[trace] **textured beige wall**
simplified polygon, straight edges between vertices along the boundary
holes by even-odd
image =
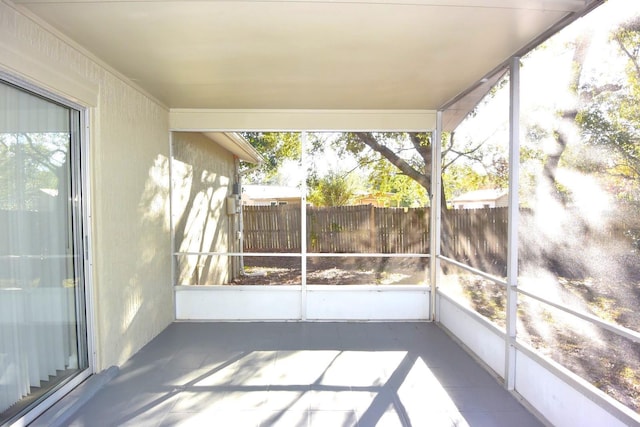
[[[174,318],[173,291],[170,281],[169,180],[169,153],[168,110],[78,48],[5,3],[0,2],[0,69],[90,108],[89,167],[92,213],[93,300],[95,308],[97,372],[111,365],[120,365],[169,324]]]
[[[233,155],[200,133],[182,132],[174,132],[172,139],[173,148],[172,171],[173,185],[172,206],[175,235],[175,247],[177,252],[226,252],[235,250],[234,227],[238,215],[227,215],[226,197],[231,194],[235,167]],[[178,258],[176,273],[176,285],[219,285],[227,283],[233,275],[228,257],[199,255],[183,255]]]

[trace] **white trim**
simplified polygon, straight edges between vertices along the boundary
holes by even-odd
[[[177,131],[334,131],[412,131],[421,132],[435,128],[436,113],[432,110],[289,110],[267,109],[262,110],[250,109],[174,109],[170,109],[170,130]]]
[[[445,296],[442,292],[438,290],[440,324],[450,331],[493,371],[499,378],[504,378],[504,334],[498,327],[468,308],[458,303],[454,299]]]
[[[374,286],[333,286],[329,285],[319,286],[309,286],[306,299],[306,310],[305,317],[310,320],[319,321],[424,321],[429,320],[430,306],[429,289],[424,286],[418,286],[399,288],[386,287],[383,291]]]
[[[70,68],[63,61],[49,62],[44,61],[45,57],[44,53],[33,48],[25,41],[16,39],[12,33],[5,37],[6,32],[0,25],[0,47],[4,43],[13,44],[14,49],[24,58],[16,62],[15,58],[5,61],[5,55],[1,48],[0,53],[3,63],[10,62],[21,67],[13,70],[34,80],[42,86],[59,90],[71,89],[75,88],[82,92],[82,85],[90,92],[83,92],[90,97],[78,97],[74,90],[68,94],[65,90],[65,96],[76,99],[88,107],[96,107],[99,93],[99,83],[90,82]],[[21,15],[32,22],[43,30],[78,52],[82,56],[121,81],[125,84],[157,104],[165,110],[169,111],[168,106],[115,68],[85,48],[75,40],[69,37],[23,5],[16,3],[27,3],[23,1],[14,2],[4,1],[5,5],[9,6],[13,12]],[[50,74],[55,74],[55,79],[50,78]],[[61,73],[60,69],[65,69],[65,73]]]
[[[84,317],[83,322],[85,326],[87,359],[87,368],[79,371],[53,388],[48,396],[31,408],[21,417],[13,421],[14,425],[29,424],[85,380],[96,372],[97,362],[97,336],[95,328],[96,318],[94,295],[92,243],[92,225],[90,164],[90,109],[58,94],[50,91],[22,78],[0,70],[0,80],[15,85],[21,90],[42,96],[49,101],[60,104],[79,113],[77,148],[70,146],[69,155],[79,149],[80,153],[77,159],[81,164],[70,164],[74,174],[71,178],[79,179],[80,195],[80,205],[81,235],[77,235],[78,230],[73,226],[74,240],[81,246],[80,250],[83,268],[81,272],[84,285],[83,293],[84,307]],[[4,41],[0,38],[0,53]],[[76,143],[72,136],[70,144]],[[76,307],[76,317],[78,312]]]
[[[515,386],[510,392],[523,399],[525,404],[532,407],[538,415],[552,421],[574,419],[579,414],[583,419],[592,420],[595,424],[575,424],[579,425],[616,425],[615,421],[620,421],[620,425],[636,425],[640,423],[640,415],[600,390],[555,361],[542,355],[524,343],[517,341],[515,345],[516,361],[522,362],[524,356],[542,368],[530,382],[526,377],[528,371],[516,364]],[[438,290],[437,299],[438,305],[445,308],[439,312],[444,321],[439,324],[447,331],[455,336],[474,357],[479,359],[485,367],[491,367],[491,361],[485,359],[474,349],[483,339],[478,332],[467,335],[473,338],[474,342],[468,342],[462,334],[456,333],[456,328],[451,326],[450,321],[460,321],[460,317],[464,316],[470,321],[478,324],[505,342],[506,334],[495,325],[474,311],[461,304],[454,298]],[[446,312],[447,304],[441,304],[445,301],[458,312],[455,316]],[[493,374],[502,375],[492,367]],[[597,422],[605,417],[608,422]],[[467,323],[467,327],[473,329],[472,324]],[[567,393],[573,394],[568,401]],[[581,414],[575,413],[578,407]],[[584,418],[585,413],[591,415]]]
[[[519,141],[520,123],[520,57],[512,57],[510,64],[509,72],[510,94],[509,117],[509,174],[508,183],[509,187],[508,200],[507,268],[506,307],[505,382],[507,389],[511,391],[515,389],[516,375],[516,327],[518,316],[517,310],[518,298],[517,288],[518,284],[518,258],[519,194],[520,139]]]
[[[301,285],[282,286],[256,285],[256,286],[175,286],[177,320],[190,320],[209,321],[228,320],[243,321],[252,320],[265,321],[269,320],[324,321],[424,321],[429,320],[429,287],[405,285],[398,286],[352,285],[339,286],[329,285],[309,285],[305,291]],[[305,305],[300,304],[303,294]]]
[[[306,180],[308,178],[305,152],[307,148],[308,138],[307,132],[302,132],[301,137],[300,167],[304,171],[304,175],[302,179],[300,191],[301,195],[300,212],[301,223],[300,226],[300,255],[301,281],[300,304],[300,310],[301,320],[307,320],[308,301],[307,280],[307,199],[306,197],[307,193]]]
[[[521,288],[517,288],[517,292],[562,311],[572,315],[627,339],[636,343],[640,343],[640,332],[624,327],[620,325],[605,321],[598,317],[587,313],[582,313],[566,305],[554,302],[550,300],[537,295],[534,293],[524,290]]]
[[[499,285],[506,286],[507,282],[492,275],[484,272],[481,270],[474,268],[462,263],[455,260],[442,255],[438,256],[439,259],[451,264],[462,269],[492,281]]]
[[[536,10],[568,11],[577,10],[584,6],[585,0],[520,0],[516,3],[511,0],[410,0],[385,0],[385,4],[402,5],[410,5],[428,7],[440,6],[455,7],[492,8],[527,10],[529,9]],[[284,3],[315,3],[320,2],[341,4],[339,3],[352,3],[368,5],[378,3],[378,1],[372,0],[278,0]],[[60,0],[14,0],[19,4],[48,3],[58,2]],[[66,3],[86,3],[86,0],[66,0]],[[269,0],[243,0],[247,3],[259,3]],[[156,2],[159,0],[137,0],[140,2]],[[119,1],[121,0],[101,0],[105,3]]]
[[[438,300],[439,299],[443,298],[456,307],[465,310],[469,316],[486,327],[492,332],[497,335],[504,340],[505,332],[496,325],[475,311],[470,309],[459,302],[454,297],[449,295],[444,291],[439,289],[437,293]]]
[[[443,115],[442,111],[436,112],[436,127],[432,134],[431,153],[431,178],[430,211],[430,278],[431,284],[430,299],[430,317],[433,321],[437,320],[438,312],[437,314],[436,294],[440,281],[440,265],[441,237],[441,185],[442,181],[441,158],[441,146]]]
[[[0,64],[0,71],[4,70],[11,74],[23,76],[25,80],[33,81],[31,85],[40,87],[52,92],[58,92],[67,98],[87,106],[97,106],[99,86],[83,78],[64,63],[57,63],[53,67],[51,62],[45,61],[44,55],[24,40],[16,37],[6,26],[0,26],[0,56],[2,60]]]
[[[591,402],[625,425],[640,425],[640,415],[594,386],[584,379],[553,360],[540,354],[533,348],[519,341],[516,346],[518,355],[521,361],[523,356],[539,365],[552,376],[563,383],[588,400],[587,405]],[[529,401],[541,397],[536,395],[530,396],[524,389],[522,376],[530,371],[526,369],[519,369],[521,373],[520,377],[516,377],[516,387],[515,392],[519,393],[526,401],[542,414],[546,413],[545,417],[551,417],[568,408],[569,417],[574,421],[577,414],[571,405],[552,405],[551,410],[541,412],[544,408],[538,408]],[[594,425],[612,425],[611,420],[606,423],[598,423]],[[540,375],[535,375],[535,382],[540,381]],[[560,394],[565,398],[568,393],[564,392]],[[574,407],[583,407],[586,405],[582,404]],[[552,391],[559,387],[551,387]],[[592,416],[589,421],[594,421]]]
[[[306,257],[326,257],[347,258],[351,257],[360,258],[430,258],[430,254],[410,253],[331,253],[325,252],[319,253],[311,252],[307,252]],[[193,256],[205,255],[214,256],[241,256],[264,257],[280,257],[301,258],[303,254],[296,252],[190,252],[173,252],[174,256],[182,255]]]
[[[234,132],[202,132],[205,136],[235,155],[241,160],[256,164],[263,163],[264,159],[250,143],[238,134]]]
[[[546,298],[540,296],[516,286],[515,288],[516,292],[558,309],[616,334],[637,343],[640,343],[640,332],[630,329],[614,323],[608,322],[596,316],[578,311],[573,309],[567,305],[554,302]],[[472,267],[443,256],[439,256],[439,259],[452,264],[462,269],[492,281],[496,284],[507,287],[507,282]]]
[[[87,108],[80,109],[81,119],[81,139],[80,144],[81,156],[82,204],[83,236],[82,236],[84,256],[84,277],[85,287],[84,291],[86,324],[87,344],[89,371],[95,373],[98,365],[97,354],[97,338],[96,327],[97,323],[96,304],[94,293],[93,268],[93,226],[91,182],[90,171],[91,166],[90,159],[90,110]]]
[[[422,293],[429,292],[429,288],[427,286],[418,284],[413,285],[402,284],[404,285],[376,285],[372,284],[352,285],[321,285],[318,284],[314,285],[307,285],[307,291],[325,291],[329,290],[337,292],[349,292],[357,290],[380,292],[392,291],[403,292],[418,292]]]
[[[88,369],[81,372],[71,378],[62,386],[37,405],[28,411],[24,416],[13,421],[12,426],[28,425],[58,402],[93,374]]]
[[[170,273],[171,275],[170,282],[171,286],[176,282],[176,257],[177,253],[175,251],[175,229],[173,207],[173,156],[174,158],[173,149],[173,132],[169,131],[169,209],[170,244],[171,257],[170,262]],[[176,306],[175,291],[173,294],[173,320],[177,320]]]

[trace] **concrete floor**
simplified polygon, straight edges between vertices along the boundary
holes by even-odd
[[[437,326],[431,323],[173,323],[122,367],[118,376],[105,386],[65,423],[74,426],[172,426],[177,425],[250,427],[265,426],[307,427],[360,426],[538,426],[543,425]]]

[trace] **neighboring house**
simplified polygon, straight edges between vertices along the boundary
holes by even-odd
[[[301,205],[302,193],[300,189],[296,187],[272,185],[258,185],[248,184],[242,186],[242,204],[249,206],[273,206],[290,204],[295,205]]]
[[[398,207],[399,203],[398,200],[393,197],[396,194],[392,193],[367,193],[365,194],[359,194],[355,196],[353,204],[356,205],[372,205],[375,207]]]
[[[240,273],[239,257],[217,256],[206,256],[202,252],[241,252],[241,215],[238,190],[240,186],[239,161],[257,164],[262,158],[248,142],[235,133],[209,132],[205,133],[193,132],[175,132],[173,136],[171,165],[172,173],[172,197],[171,201],[174,232],[174,251],[176,255],[176,280],[178,285],[217,285],[226,284]]]
[[[484,189],[465,193],[452,199],[451,203],[455,209],[474,209],[485,208],[508,207],[508,191],[501,189]]]

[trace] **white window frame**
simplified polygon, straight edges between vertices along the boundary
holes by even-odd
[[[43,88],[24,79],[0,70],[0,80],[15,86],[20,89],[79,112],[78,135],[73,135],[76,129],[72,129],[71,146],[71,152],[80,149],[79,162],[71,165],[73,169],[73,177],[80,186],[81,199],[80,214],[82,230],[81,236],[77,235],[76,224],[73,225],[74,238],[83,254],[83,263],[82,270],[76,272],[83,275],[84,291],[84,314],[82,320],[85,324],[87,360],[88,364],[87,368],[58,384],[43,400],[31,407],[22,415],[10,421],[15,425],[27,425],[32,422],[96,372],[97,360],[95,326],[95,314],[93,292],[93,264],[92,257],[91,218],[89,160],[90,132],[89,122],[90,114],[89,108]],[[76,311],[77,317],[82,313]]]

